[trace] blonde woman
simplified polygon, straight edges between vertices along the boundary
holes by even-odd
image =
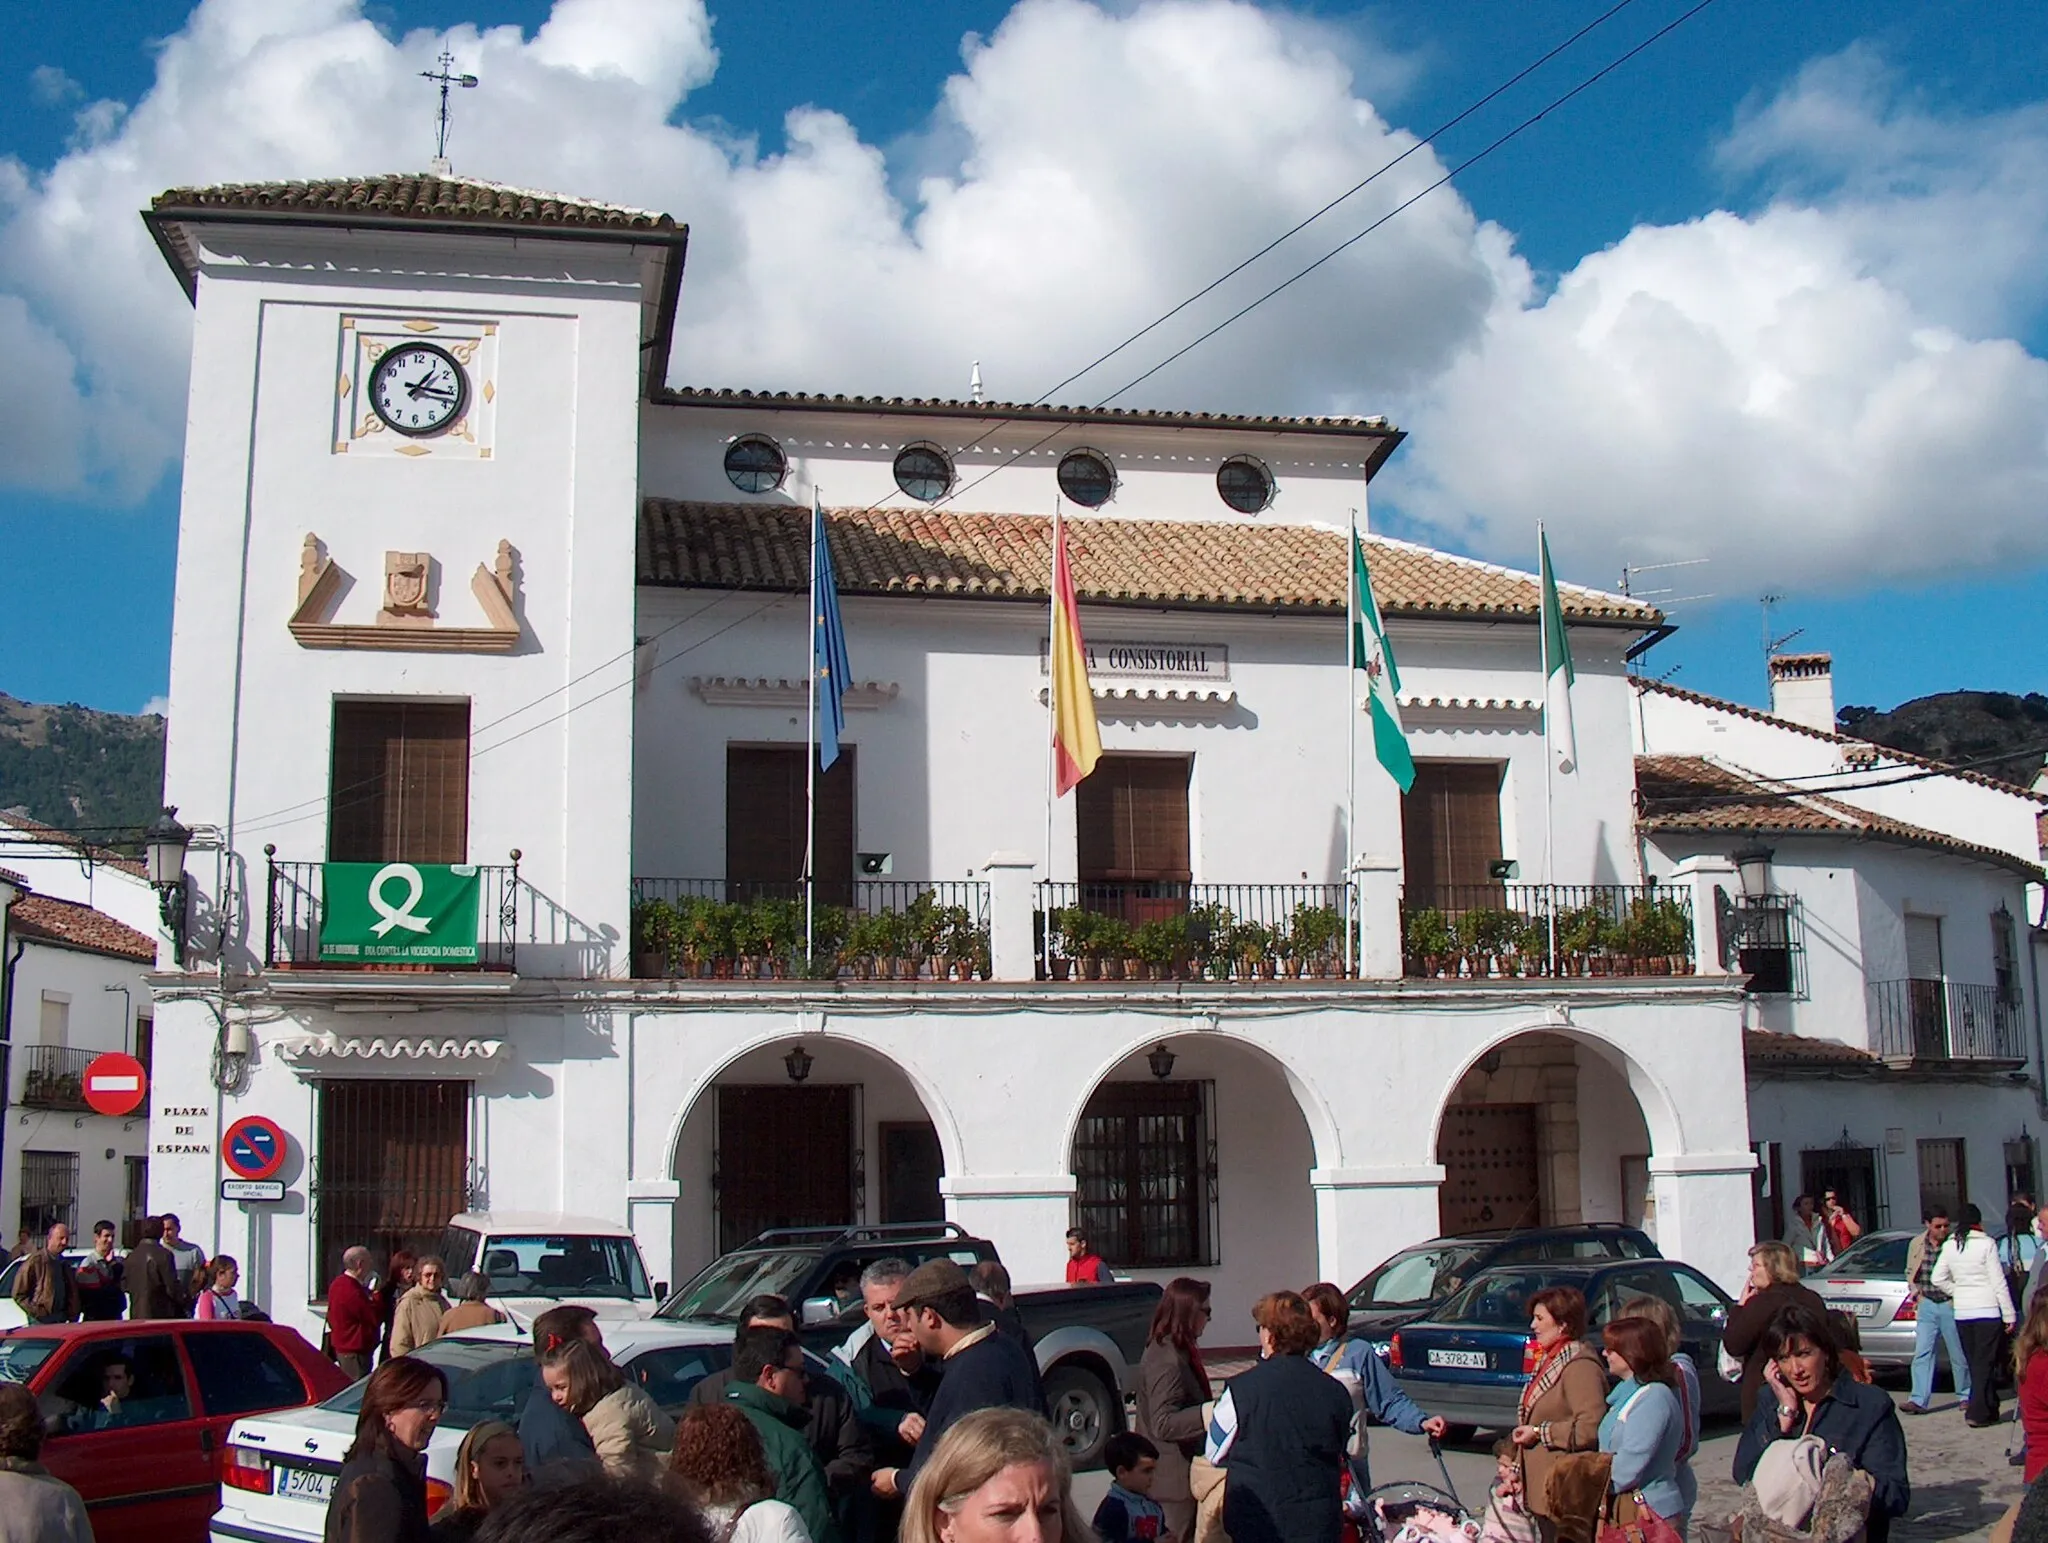
[[[467,1432],[458,1450],[452,1504],[433,1521],[429,1531],[434,1543],[470,1543],[488,1514],[520,1491],[526,1483],[523,1449],[516,1431],[509,1424],[494,1420],[481,1422]]]
[[[1761,1350],[1766,1329],[1779,1310],[1797,1304],[1825,1316],[1828,1308],[1819,1296],[1801,1283],[1800,1264],[1790,1245],[1776,1241],[1764,1241],[1749,1249],[1751,1268],[1739,1303],[1730,1313],[1721,1335],[1721,1348],[1744,1364],[1740,1381],[1741,1412],[1745,1423],[1755,1410],[1769,1358]]]
[[[659,1484],[667,1471],[675,1436],[675,1423],[597,1347],[580,1338],[565,1342],[547,1353],[540,1364],[543,1386],[558,1407],[582,1420],[601,1465],[609,1476]]]
[[[1072,1497],[1072,1477],[1066,1456],[1048,1422],[1033,1413],[996,1407],[966,1416],[948,1430],[912,1485],[901,1526],[900,1543],[1007,1543],[1026,1536],[1038,1543],[1093,1543],[1093,1536]]]

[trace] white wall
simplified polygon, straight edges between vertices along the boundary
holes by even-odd
[[[22,1153],[28,1150],[76,1154],[79,1159],[78,1226],[85,1231],[98,1219],[125,1220],[127,1188],[126,1157],[147,1155],[149,1144],[146,1108],[127,1120],[85,1112],[22,1107],[21,1102],[32,1046],[42,1043],[40,1006],[46,993],[68,998],[66,1045],[77,1051],[134,1050],[133,1014],[151,1011],[145,972],[135,962],[29,940],[24,948],[14,981],[11,1071],[5,1119],[4,1164],[0,1164],[0,1226],[10,1247],[20,1224]]]

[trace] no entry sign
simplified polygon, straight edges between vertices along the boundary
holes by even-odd
[[[251,1115],[237,1120],[226,1131],[220,1153],[223,1165],[237,1178],[254,1181],[270,1179],[282,1168],[287,1152],[286,1138],[280,1127],[267,1117]]]
[[[84,1074],[84,1097],[90,1108],[102,1115],[119,1117],[131,1113],[143,1103],[147,1089],[147,1076],[140,1061],[126,1053],[108,1052],[97,1056],[87,1064]]]

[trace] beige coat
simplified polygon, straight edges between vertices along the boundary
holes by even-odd
[[[1152,1496],[1163,1503],[1191,1501],[1190,1462],[1203,1451],[1207,1425],[1204,1385],[1188,1356],[1173,1344],[1157,1342],[1147,1345],[1139,1365],[1136,1391],[1138,1432],[1152,1441],[1160,1451]]]
[[[583,1416],[583,1423],[605,1472],[612,1477],[660,1484],[667,1470],[675,1439],[675,1424],[636,1383],[628,1382],[602,1399]]]
[[[451,1307],[439,1325],[438,1335],[449,1335],[468,1329],[493,1325],[504,1321],[504,1314],[481,1302],[463,1302]]]
[[[77,1491],[31,1460],[0,1457],[0,1543],[92,1543],[94,1536],[83,1501]]]
[[[1561,1374],[1525,1414],[1525,1423],[1548,1427],[1548,1439],[1526,1450],[1524,1460],[1529,1510],[1539,1515],[1549,1515],[1544,1500],[1546,1478],[1560,1453],[1597,1451],[1599,1426],[1606,1412],[1606,1376],[1601,1361],[1591,1353],[1575,1354]]]
[[[446,1296],[415,1285],[398,1302],[394,1315],[390,1346],[391,1356],[406,1355],[439,1337],[442,1332],[442,1321],[450,1309]]]

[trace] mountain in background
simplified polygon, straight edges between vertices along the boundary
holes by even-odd
[[[132,828],[138,835],[162,810],[165,720],[157,716],[110,713],[73,705],[41,705],[24,702],[0,692],[0,810],[19,811],[33,819],[58,828],[83,830],[109,845],[124,844],[118,828]]]
[[[2030,786],[2048,758],[2048,696],[2031,692],[2024,696],[2000,692],[1953,691],[1913,699],[1886,713],[1870,707],[1845,706],[1836,714],[1842,730],[1859,738],[1943,762],[1959,764],[2022,787]]]

